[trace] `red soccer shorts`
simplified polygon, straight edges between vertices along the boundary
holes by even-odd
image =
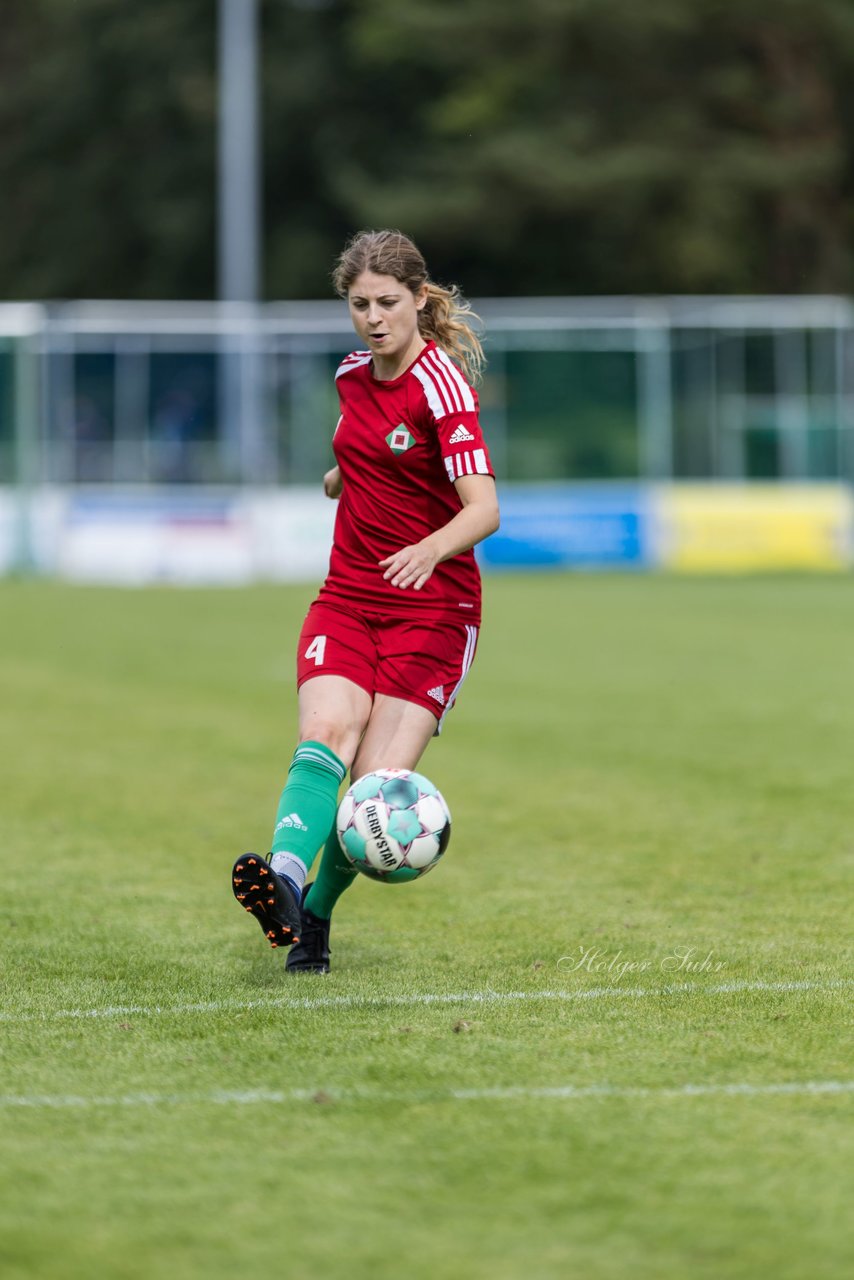
[[[393,618],[367,617],[340,605],[316,601],[311,605],[299,638],[297,656],[297,686],[317,675],[335,675],[349,679],[373,695],[380,693],[420,705],[431,711],[438,719],[437,734],[441,729],[443,718],[455,701],[473,661],[477,645],[478,627],[456,622],[422,622]]]

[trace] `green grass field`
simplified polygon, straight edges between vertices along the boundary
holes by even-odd
[[[447,795],[455,834],[441,867],[419,884],[392,887],[361,880],[340,904],[333,933],[333,974],[291,977],[229,893],[232,858],[247,848],[267,851],[275,805],[294,741],[293,647],[310,588],[123,592],[10,581],[0,586],[3,901],[0,1271],[5,1280],[290,1276],[364,1280],[621,1280],[828,1279],[852,1274],[851,856],[854,845],[854,587],[850,579],[667,580],[552,575],[490,578],[482,649],[460,703],[421,766]]]

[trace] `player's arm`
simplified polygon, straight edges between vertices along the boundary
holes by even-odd
[[[495,482],[491,475],[463,475],[454,482],[463,508],[446,524],[418,543],[404,548],[378,563],[385,571],[383,576],[394,586],[419,590],[429,579],[437,564],[470,549],[497,530],[499,526],[499,511]]]
[[[340,468],[336,465],[324,474],[323,481],[324,493],[331,499],[336,499],[340,497],[343,489],[343,483],[341,475]]]
[[[495,481],[491,475],[466,475],[455,480],[455,487],[462,503],[462,510],[447,524],[425,539],[436,552],[436,563],[442,562],[473,547],[497,530],[499,526],[499,509]]]

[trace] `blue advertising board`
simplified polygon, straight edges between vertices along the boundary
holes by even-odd
[[[648,492],[640,485],[515,484],[500,488],[501,528],[478,548],[478,560],[486,568],[560,567],[630,569],[647,567],[651,558],[651,537]]]

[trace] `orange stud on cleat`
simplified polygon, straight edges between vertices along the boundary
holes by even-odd
[[[244,901],[246,897],[246,894],[237,894],[236,896],[239,901]]]
[[[245,909],[247,912],[251,912],[252,909],[251,906],[246,906]]]
[[[248,861],[248,865],[253,866],[257,865],[257,860],[253,858],[250,858],[246,861]]]
[[[242,864],[238,864],[234,867],[235,872],[241,872],[245,869],[244,868]]]
[[[275,898],[271,898],[267,900],[267,904],[270,905],[274,905],[275,903]]]
[[[263,876],[269,874],[267,868],[263,867],[262,866],[259,870],[259,874]]]

